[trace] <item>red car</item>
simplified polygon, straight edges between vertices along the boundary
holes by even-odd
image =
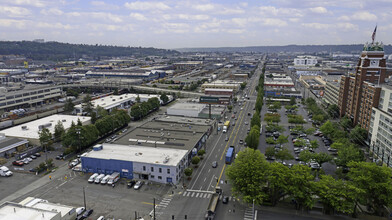
[[[14,161],[12,164],[16,166],[23,166],[24,164],[24,162],[22,161]]]

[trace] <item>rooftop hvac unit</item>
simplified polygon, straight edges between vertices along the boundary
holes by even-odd
[[[22,130],[28,130],[27,126],[21,126]]]
[[[112,101],[116,101],[116,99],[112,99]]]
[[[62,122],[66,122],[66,119],[62,119]]]

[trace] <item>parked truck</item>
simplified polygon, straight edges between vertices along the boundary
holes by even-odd
[[[120,173],[119,172],[116,172],[112,173],[107,183],[109,185],[111,185],[115,183],[119,180],[120,176]]]
[[[0,169],[0,176],[3,176],[8,177],[13,175],[12,171],[11,171],[5,166],[1,166]]]
[[[205,218],[207,220],[213,220],[215,218],[217,203],[218,205],[220,195],[222,194],[222,191],[220,187],[216,187],[214,192],[211,197],[209,203],[206,213]]]
[[[224,123],[223,130],[222,132],[225,133],[228,131],[230,125],[230,121],[227,121]]]

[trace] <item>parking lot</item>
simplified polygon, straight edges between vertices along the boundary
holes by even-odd
[[[276,112],[280,114],[281,121],[277,124],[284,127],[284,131],[279,134],[283,135],[288,136],[288,140],[289,142],[283,145],[288,149],[291,154],[295,157],[299,156],[299,154],[295,153],[295,148],[293,140],[299,136],[290,134],[289,126],[294,126],[294,124],[288,123],[288,117],[285,111],[286,109],[282,106],[283,107]],[[331,154],[333,157],[337,156],[332,154],[332,152],[328,151],[328,148],[323,141],[322,137],[316,136],[312,134],[306,137],[309,141],[316,140],[318,141],[318,148],[315,149],[314,152],[317,153],[323,152]],[[302,116],[308,123],[303,124],[304,130],[308,129],[313,127],[309,120],[311,119],[308,115],[306,110],[302,104],[296,104],[300,106],[297,110],[297,114]],[[263,121],[264,126],[263,127],[263,131],[259,141],[260,141],[259,148],[263,154],[265,152],[267,147],[273,146],[275,145],[266,144],[266,131],[265,133],[266,122]],[[336,165],[331,162],[322,164],[322,167],[326,174],[333,174],[336,170]],[[265,103],[261,111],[262,119],[264,118],[264,114],[268,112],[268,108]],[[286,165],[293,164],[297,164],[301,161],[293,159],[294,160],[289,160],[285,161]],[[296,101],[299,102],[299,100]]]

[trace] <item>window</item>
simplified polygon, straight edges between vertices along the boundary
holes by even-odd
[[[162,176],[158,176],[158,179],[161,180],[162,178]]]
[[[159,173],[162,173],[162,168],[159,168]]]
[[[156,177],[153,175],[151,175],[150,178],[153,179]]]
[[[154,172],[154,167],[151,167],[151,172]]]
[[[143,166],[143,171],[146,171],[146,166]]]
[[[167,174],[170,174],[170,169],[167,169]]]

